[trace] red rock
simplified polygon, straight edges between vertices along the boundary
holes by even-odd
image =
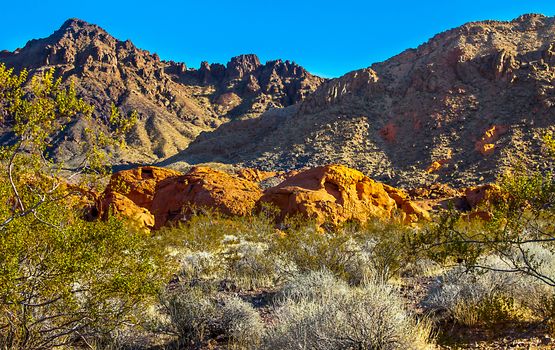
[[[267,171],[262,171],[257,169],[251,168],[243,168],[237,171],[237,176],[244,179],[255,182],[260,182],[272,177],[275,177],[279,175],[277,172]]]
[[[508,131],[508,129],[506,126],[498,125],[493,125],[486,131],[480,140],[475,143],[475,150],[479,152],[485,156],[493,154],[495,147],[495,143],[500,137],[502,135]]]
[[[465,190],[465,197],[470,207],[474,209],[480,206],[490,206],[494,201],[501,200],[507,196],[503,192],[499,186],[492,184],[488,184],[486,185],[478,186],[469,188]]]
[[[259,203],[268,203],[276,206],[280,211],[281,220],[287,216],[300,215],[315,219],[318,224],[330,223],[336,226],[348,221],[353,221],[364,223],[372,217],[385,218],[390,218],[396,206],[395,201],[388,194],[381,183],[375,182],[360,172],[340,165],[329,165],[303,171],[289,178],[276,187],[266,190]]]
[[[116,192],[124,195],[138,206],[150,210],[156,189],[157,185],[162,181],[170,177],[175,177],[183,174],[182,173],[169,169],[151,166],[147,166],[134,169],[121,171],[113,174],[106,189],[105,193]]]
[[[155,223],[154,217],[148,210],[137,205],[131,200],[122,194],[114,192],[105,192],[100,201],[98,208],[100,215],[103,219],[107,219],[108,215],[112,214],[121,218],[127,218],[136,223],[141,228],[151,229]]]
[[[251,214],[262,192],[256,183],[216,170],[206,167],[195,167],[185,175],[170,177],[158,184],[152,204],[152,212],[155,217],[155,228],[159,228],[165,225],[170,221],[186,217],[193,208],[208,208],[218,210],[225,214],[243,216]]]

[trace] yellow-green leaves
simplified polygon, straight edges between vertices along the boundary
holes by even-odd
[[[548,132],[550,133],[546,133],[543,138],[544,146],[548,154],[552,157],[554,157],[555,155],[555,139],[552,132]]]
[[[116,107],[113,102],[111,105],[111,114],[109,119],[110,125],[115,135],[120,136],[124,135],[131,130],[131,129],[136,123],[138,119],[138,113],[135,111],[131,112],[128,116],[123,116],[120,110]]]

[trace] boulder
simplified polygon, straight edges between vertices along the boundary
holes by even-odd
[[[150,210],[156,187],[161,181],[171,177],[182,175],[179,171],[151,166],[145,166],[134,169],[121,171],[112,175],[105,192],[116,192],[124,195],[140,207]]]
[[[237,171],[237,176],[244,179],[255,182],[260,182],[279,175],[277,172],[269,171],[264,171],[252,168],[242,168]]]
[[[225,214],[243,216],[251,214],[257,202],[262,195],[261,189],[256,183],[207,167],[194,167],[187,174],[168,178],[159,183],[153,198],[151,210],[155,218],[155,228],[159,228],[165,225],[170,221],[186,218],[194,208],[206,208],[215,209]]]
[[[155,223],[154,216],[146,209],[137,205],[130,199],[124,195],[116,192],[105,192],[99,201],[98,208],[101,218],[106,219],[110,213],[111,214],[123,218],[127,218],[136,223],[140,228],[149,229],[154,227]]]
[[[496,201],[505,200],[506,196],[500,187],[496,185],[492,184],[487,184],[479,186],[467,188],[465,191],[465,198],[471,208],[474,209],[480,206],[484,206],[488,207]]]
[[[151,166],[145,166],[134,169],[121,171],[113,174],[107,187],[105,193],[116,192],[124,195],[138,206],[150,210],[156,189],[157,185],[162,181],[168,178],[182,175],[182,173],[169,169]]]
[[[315,219],[318,224],[330,223],[335,226],[348,221],[353,221],[364,223],[373,217],[384,218],[390,218],[396,206],[395,200],[389,196],[383,185],[370,179],[359,171],[339,165],[328,165],[307,170],[290,177],[277,186],[266,190],[260,200],[261,204],[268,203],[277,207],[280,211],[280,220],[288,216],[300,215],[310,218]]]
[[[388,185],[382,184],[385,190],[391,198],[395,201],[396,205],[400,210],[403,216],[403,222],[407,224],[413,223],[422,220],[431,220],[431,218],[428,209],[426,209],[423,202],[419,203],[411,200],[409,195],[406,191]]]

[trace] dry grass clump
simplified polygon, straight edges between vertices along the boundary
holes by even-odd
[[[200,346],[210,339],[218,339],[227,343],[230,348],[237,349],[248,349],[255,348],[260,342],[264,333],[264,327],[259,314],[251,305],[236,296],[226,295],[217,292],[209,286],[201,286],[181,285],[174,290],[167,292],[162,298],[163,311],[167,317],[165,324],[158,324],[158,331],[177,334],[179,346]]]
[[[449,270],[440,277],[440,285],[431,291],[424,303],[430,311],[441,314],[443,318],[449,318],[460,324],[471,326],[481,324],[490,325],[512,320],[524,321],[533,320],[539,316],[548,317],[547,313],[546,304],[553,300],[553,290],[537,279],[521,272],[505,272],[512,270],[512,266],[504,260],[496,256],[490,256],[481,260],[480,264],[484,268],[476,268],[469,270],[462,267],[456,267]],[[553,255],[545,254],[541,259],[550,264],[555,260]]]
[[[321,271],[299,276],[291,281],[281,292],[275,313],[275,322],[268,330],[263,346],[264,349],[317,349],[321,350],[360,349],[424,349],[429,347],[430,328],[425,322],[417,323],[405,309],[401,300],[392,288],[383,284],[369,283],[361,287],[351,287],[336,278],[330,273]]]

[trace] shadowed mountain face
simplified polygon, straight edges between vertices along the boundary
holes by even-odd
[[[537,15],[524,15],[510,22],[493,21],[470,23],[438,35],[416,49],[410,49],[388,60],[325,82],[312,95],[295,105],[284,109],[268,111],[258,118],[236,121],[223,125],[214,132],[201,134],[185,151],[167,160],[164,164],[180,161],[192,163],[211,161],[234,163],[271,169],[292,169],[336,162],[360,169],[373,177],[400,185],[416,185],[432,181],[448,182],[456,185],[493,180],[513,159],[532,163],[541,169],[552,168],[552,163],[541,155],[541,136],[555,127],[555,19]]]
[[[0,61],[17,70],[28,69],[31,74],[54,67],[57,73],[67,79],[74,77],[78,93],[95,107],[95,114],[101,128],[109,114],[112,101],[125,112],[136,110],[140,118],[128,139],[129,148],[118,151],[114,163],[137,162],[150,162],[173,155],[182,150],[202,131],[209,131],[230,120],[253,118],[271,108],[285,107],[300,101],[317,88],[324,80],[309,73],[295,63],[278,60],[262,64],[255,55],[244,55],[233,58],[227,65],[202,63],[200,70],[189,69],[182,63],[161,61],[157,55],[137,48],[129,41],[119,41],[97,26],[74,18],[64,23],[62,27],[47,38],[29,41],[24,48],[12,52],[0,51]],[[78,161],[80,154],[77,145],[84,137],[83,126],[79,122],[70,127],[62,139],[56,141],[53,152],[58,158],[67,161]]]

